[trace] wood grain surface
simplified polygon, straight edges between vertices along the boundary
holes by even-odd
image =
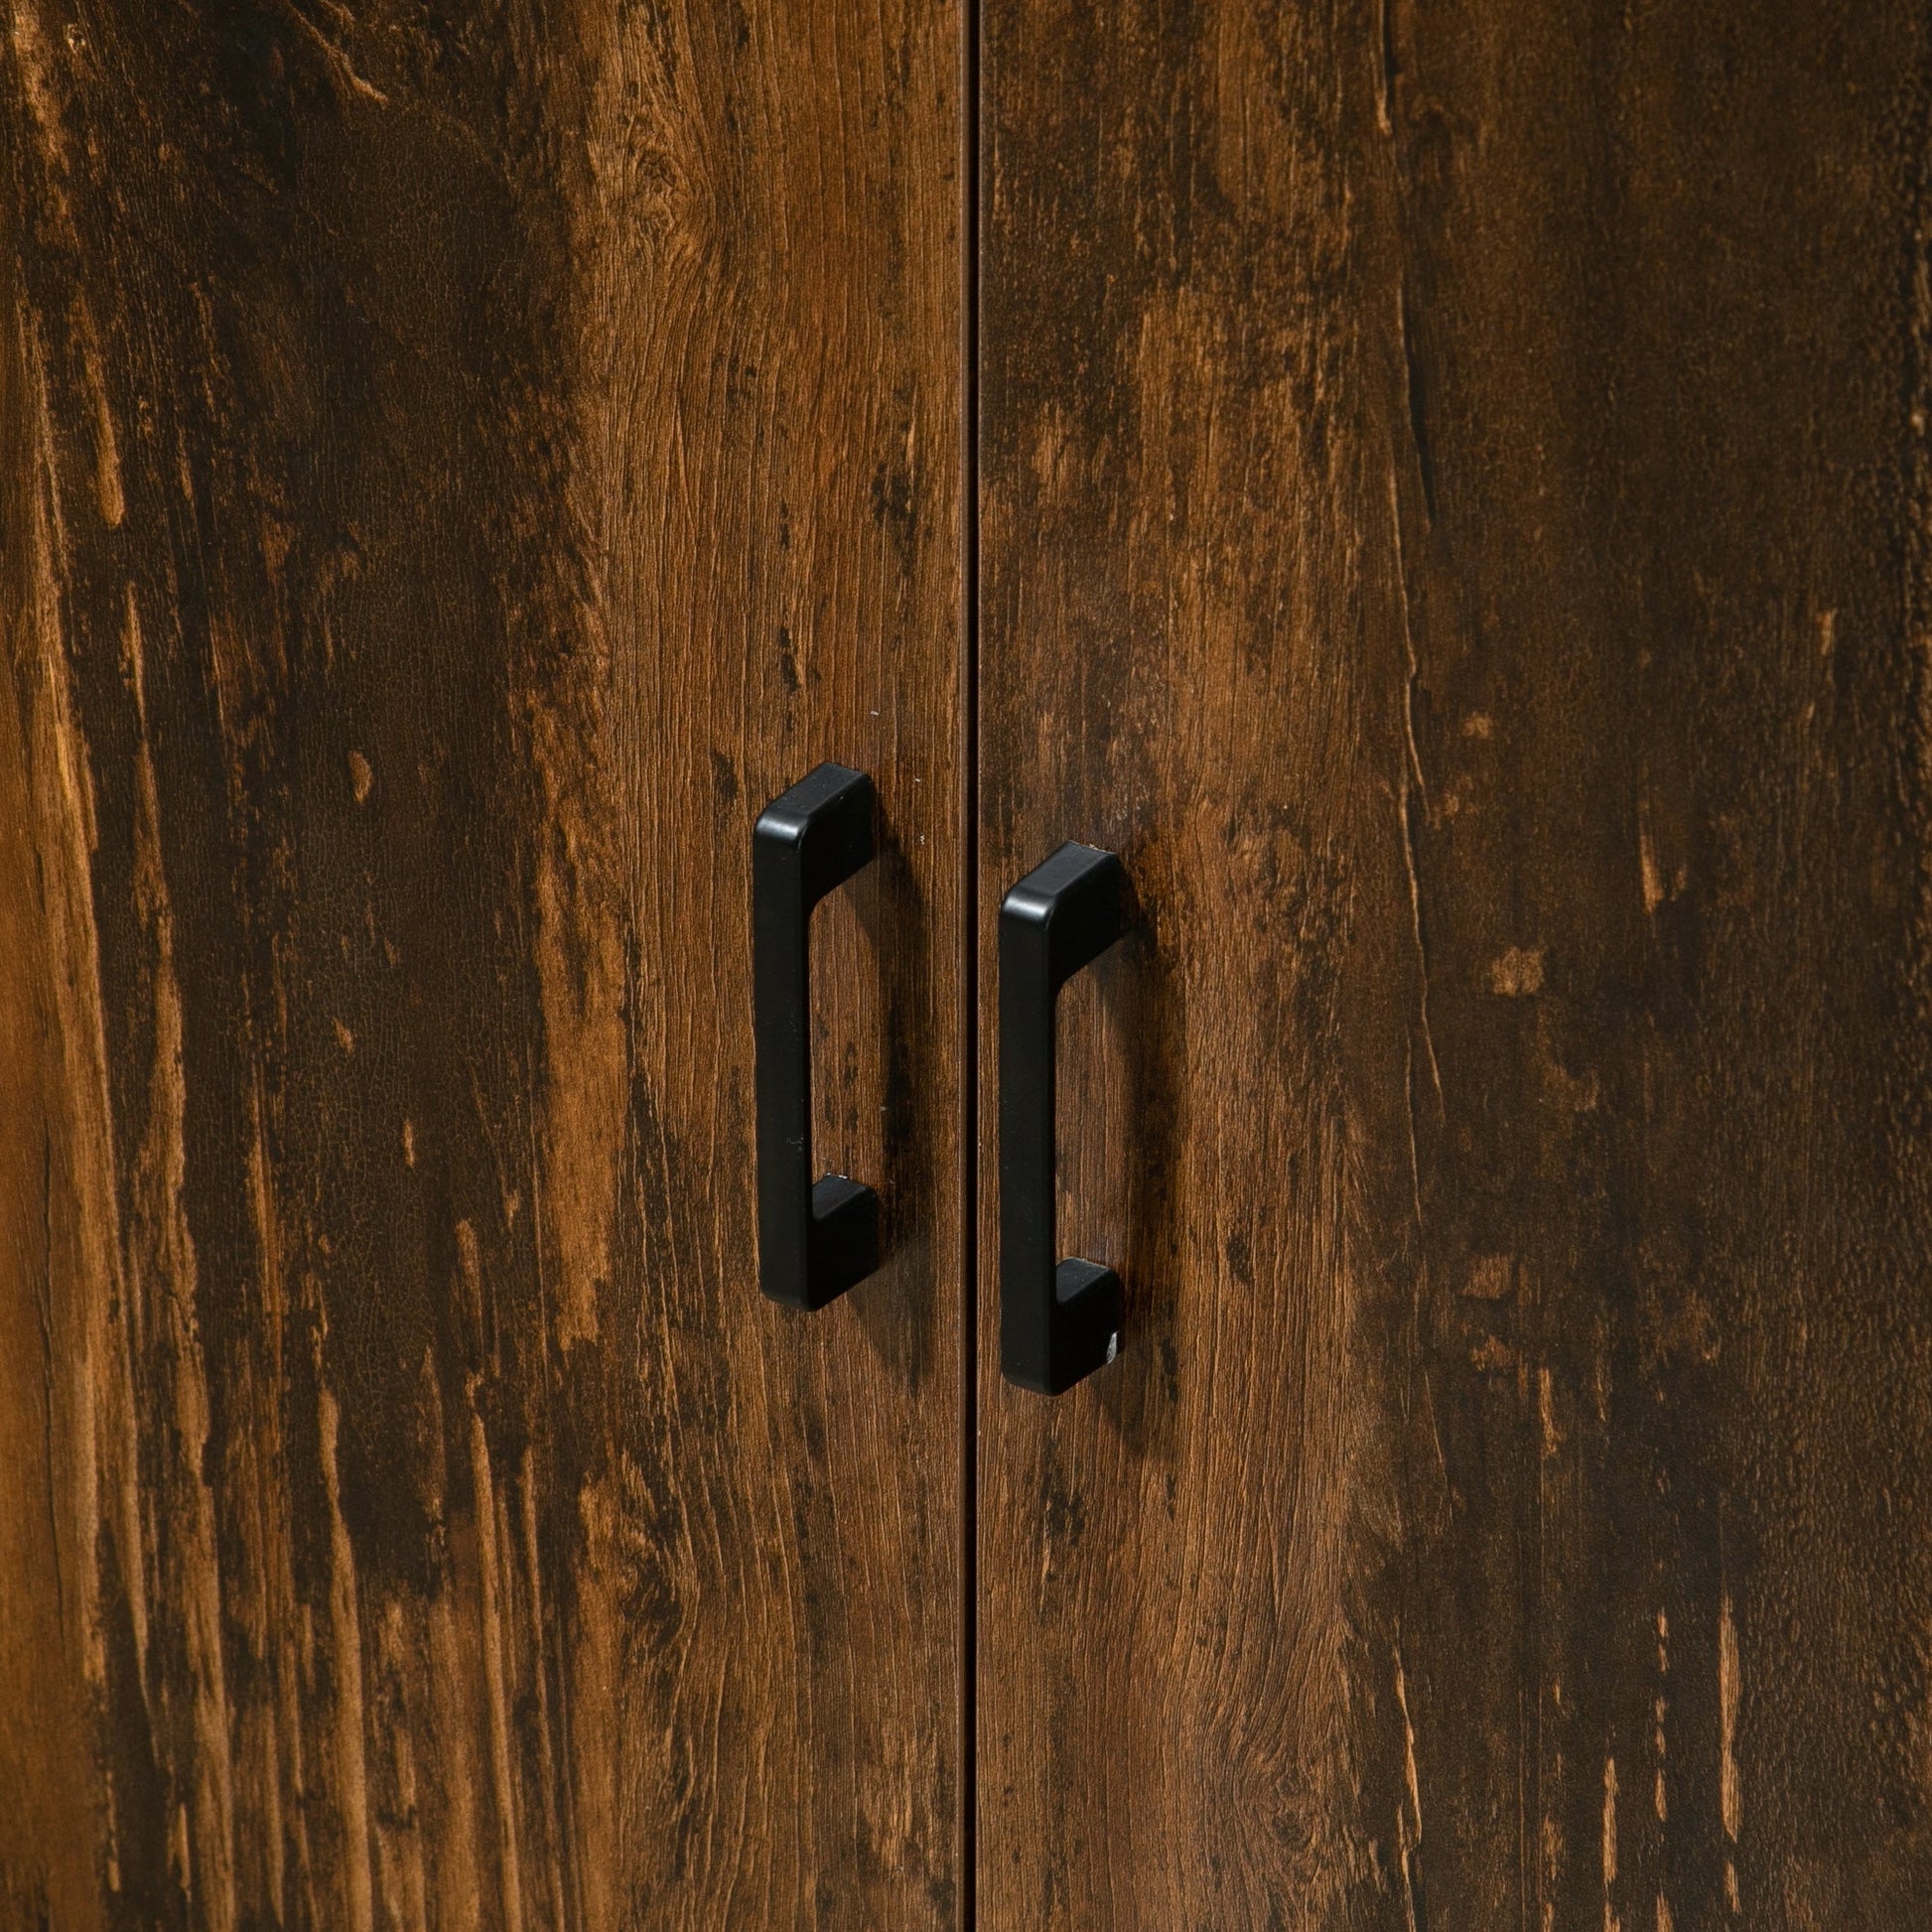
[[[258,1927],[951,1925],[959,1914],[959,596],[958,23],[949,8],[832,0],[572,7],[20,1],[0,51],[0,1925]],[[887,856],[820,917],[820,1156],[883,1188],[893,1257],[881,1275],[814,1318],[764,1305],[754,1275],[749,829],[763,800],[827,756],[875,773]]]
[[[1922,8],[1587,6],[986,1],[984,47],[980,906],[983,1029],[994,1015],[993,922],[1001,891],[1068,836],[1120,850],[1143,900],[1142,935],[1069,997],[1062,1039],[1062,1247],[1122,1266],[1130,1325],[1120,1363],[1054,1403],[997,1380],[992,1187],[982,1205],[978,1846],[981,1921],[991,1927],[1915,1927],[1932,1892],[1932,908],[1928,30]]]

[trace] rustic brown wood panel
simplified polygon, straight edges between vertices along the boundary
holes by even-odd
[[[4,41],[0,827],[0,1924],[317,1928],[952,1924],[959,1902],[958,726],[958,38],[949,8],[771,0],[730,6],[108,5],[23,0]],[[829,755],[877,774],[889,850],[822,934],[821,1149],[885,1190],[894,1260],[839,1307],[803,1319],[763,1304],[754,1278],[748,856],[762,799]]]
[[[1055,1404],[997,1381],[991,1169],[983,1201],[979,1872],[989,1926],[1914,1927],[1932,1896],[1927,1647],[1932,1618],[1932,1259],[1927,525],[1932,298],[1927,23],[1910,7],[1236,4],[989,0],[985,11],[981,1015],[990,1024],[998,893],[1065,836],[1121,849],[1144,900],[1145,931],[1066,1014],[1065,1245],[1121,1264],[1131,1304],[1122,1361]]]

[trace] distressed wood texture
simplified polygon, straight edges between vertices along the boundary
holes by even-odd
[[[978,1886],[988,1926],[1637,1928],[1918,1926],[1932,1894],[1932,508],[1927,23],[1922,8],[1599,5],[986,0],[984,54],[980,957],[989,1025],[999,893],[1067,836],[1120,849],[1143,899],[1142,935],[1069,999],[1063,1034],[1062,1246],[1121,1264],[1131,1318],[1121,1362],[1053,1404],[998,1381],[993,1274],[982,1278]]]
[[[0,1924],[295,1928],[950,1924],[959,1912],[958,855],[958,39],[954,15],[889,0],[748,0],[742,5],[105,4],[20,0],[3,46],[0,834]],[[763,1304],[754,1279],[749,830],[762,800],[829,755],[877,775],[887,855],[821,918],[820,1153],[884,1190],[894,1255],[881,1276],[810,1319]]]

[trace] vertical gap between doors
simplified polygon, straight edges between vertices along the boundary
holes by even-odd
[[[961,1431],[960,1923],[968,1932],[976,1925],[977,1739],[978,1271],[979,1020],[978,816],[979,416],[980,124],[981,31],[980,0],[961,0],[961,566],[960,698],[961,843],[961,1104],[960,1145],[962,1273]]]

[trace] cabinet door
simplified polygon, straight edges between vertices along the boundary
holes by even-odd
[[[988,1926],[1653,1926],[1916,1924],[1932,1881],[1924,1749],[1932,1544],[1928,1148],[1927,311],[1923,21],[1912,9],[1449,7],[986,0],[984,64],[980,961],[990,1029],[999,894],[1068,837],[1120,852],[1141,898],[1142,930],[1061,999],[1060,1251],[1118,1265],[1129,1303],[1120,1360],[1052,1401],[999,1379],[993,1163],[982,1195],[978,1899]],[[999,1120],[989,1055],[982,1135]]]
[[[950,10],[757,0],[739,6],[110,8],[26,0],[4,52],[0,942],[0,1924],[380,1927],[951,1924],[959,1907],[958,605],[958,43]],[[764,1303],[756,1274],[749,858],[759,806],[827,757],[873,773],[884,856],[818,915],[818,1157],[880,1187],[889,1257],[878,1276],[810,1317]]]

